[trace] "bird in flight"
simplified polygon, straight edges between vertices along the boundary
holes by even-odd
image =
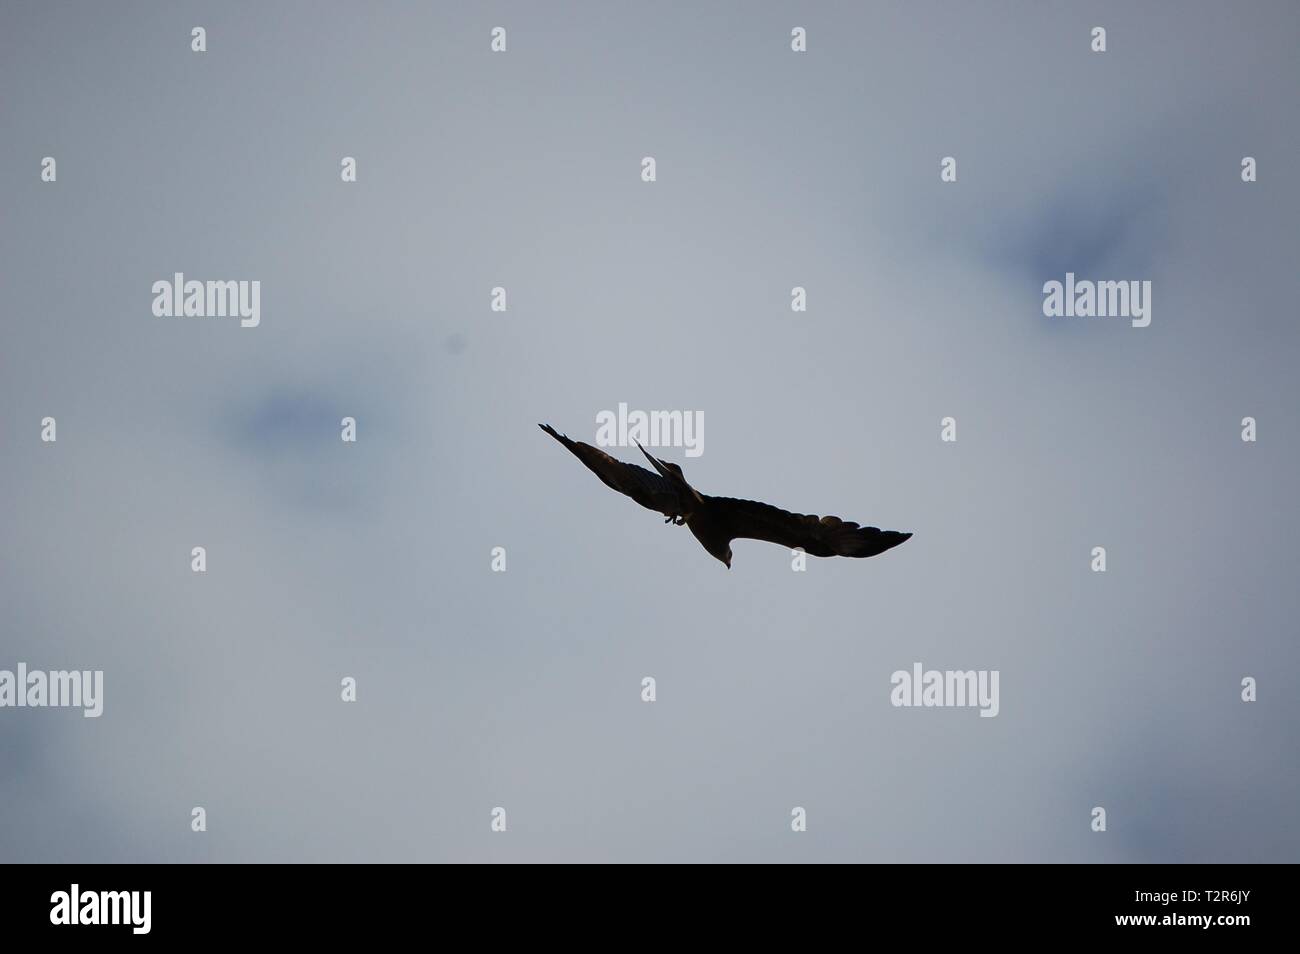
[[[645,507],[663,514],[672,524],[686,526],[710,554],[730,568],[732,559],[731,540],[740,538],[767,541],[818,556],[872,557],[907,541],[913,534],[858,525],[833,516],[819,517],[788,512],[764,503],[702,494],[688,484],[679,465],[659,460],[637,445],[656,470],[622,462],[586,443],[569,439],[544,423],[538,426],[562,444],[610,487]]]

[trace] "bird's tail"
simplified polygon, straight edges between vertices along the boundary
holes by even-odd
[[[663,461],[650,455],[638,441],[637,446],[659,474],[678,488],[679,492],[686,494],[688,498],[693,497],[697,500],[702,499],[700,495],[686,480],[678,465],[668,465]]]

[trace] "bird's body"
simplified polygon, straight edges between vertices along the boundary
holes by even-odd
[[[744,538],[763,540],[822,557],[834,556],[867,557],[877,555],[909,539],[913,534],[866,527],[831,516],[819,517],[792,513],[759,502],[701,494],[687,483],[679,465],[656,459],[640,448],[656,472],[617,460],[593,446],[566,438],[548,425],[538,425],[589,467],[605,484],[647,508],[664,514],[668,521],[687,526],[706,551],[730,568],[732,556],[730,544],[733,539]]]

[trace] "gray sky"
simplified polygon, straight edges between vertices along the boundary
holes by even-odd
[[[1179,861],[1300,861],[1297,669],[1297,315],[1297,8],[1293,3],[1001,4],[303,4],[7,4],[0,12],[0,540],[0,668],[104,669],[104,716],[57,709],[0,709],[0,860]],[[540,420],[590,442],[597,412],[618,406],[703,412],[704,456],[664,449],[699,489],[916,533],[913,541],[873,560],[816,560],[796,574],[782,548],[742,540],[728,572],[688,535],[609,491],[534,426]],[[1064,275],[1153,281],[1152,325],[1044,318],[1041,286]],[[152,283],[174,274],[262,282],[261,325],[152,317]],[[928,668],[1000,670],[1000,715],[890,706],[890,673],[919,661]],[[939,183],[939,158],[958,158],[958,183]],[[489,52],[489,29],[508,29],[508,53]],[[338,440],[342,416],[358,418],[358,443]],[[939,442],[940,417],[958,419],[958,442]],[[1240,702],[1241,677],[1259,679],[1259,702]],[[340,182],[341,157],[358,158],[359,182]],[[808,288],[808,313],[789,311],[793,285]],[[791,27],[807,27],[808,53],[789,51]],[[493,806],[508,809],[508,833],[488,830]],[[208,573],[189,571],[194,545],[208,548]],[[358,702],[339,701],[340,678],[358,679]],[[190,52],[191,27],[207,28],[208,53]],[[488,310],[494,285],[508,288],[509,311]],[[38,440],[44,416],[58,418],[58,443]],[[57,158],[58,182],[40,182],[41,157]],[[807,808],[808,832],[790,832],[791,807]],[[1259,159],[1259,182],[1240,181],[1245,155]],[[1105,575],[1088,569],[1095,545],[1109,550]],[[1239,440],[1245,415],[1258,418],[1258,443]],[[507,548],[508,571],[490,572],[491,547]],[[1108,52],[1089,51],[1095,25],[1108,28]],[[658,182],[639,181],[644,155],[657,158]],[[1108,831],[1089,831],[1092,807],[1107,808]],[[194,805],[207,809],[208,832],[189,831]],[[659,683],[654,705],[639,701],[644,675]]]

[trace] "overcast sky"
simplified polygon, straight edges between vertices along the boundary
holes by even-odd
[[[932,4],[337,3],[5,5],[0,13],[0,669],[103,669],[105,712],[0,708],[0,861],[1300,861],[1300,697],[1296,262],[1299,10],[1294,3]],[[814,560],[799,574],[781,547],[738,541],[730,572],[680,529],[610,492],[534,425],[540,421],[592,442],[596,415],[619,406],[703,413],[704,454],[662,449],[699,489],[916,533],[907,544],[872,560]],[[261,281],[261,325],[153,317],[151,285],[173,276]],[[1153,282],[1152,322],[1044,318],[1042,284],[1065,275]],[[890,706],[890,674],[912,667],[1000,670],[1000,714]],[[958,182],[939,182],[941,157],[957,158]],[[190,572],[191,547],[207,547],[207,573]],[[340,181],[341,157],[357,158],[358,182]],[[1258,182],[1241,182],[1241,157],[1258,159]],[[339,440],[342,416],[358,420],[356,444]],[[493,286],[508,289],[508,311],[488,309]],[[1090,29],[1107,28],[1107,53],[1090,51]],[[793,286],[808,289],[808,312],[790,311]],[[507,52],[489,51],[492,27],[507,28]],[[792,27],[807,28],[807,53],[790,51]],[[1258,419],[1258,442],[1240,440],[1242,417]],[[791,807],[807,809],[808,831],[791,832]],[[192,27],[207,29],[207,53],[190,51]],[[957,443],[939,441],[944,416],[957,419]],[[357,703],[340,701],[342,677],[357,679]],[[39,440],[43,417],[57,418],[57,442]],[[1240,701],[1245,676],[1258,679],[1258,702]],[[489,830],[495,806],[508,810],[508,832]],[[642,157],[656,157],[657,182],[641,182]],[[642,677],[657,679],[657,702],[641,702]],[[207,809],[207,832],[191,832],[192,807]],[[1090,831],[1093,807],[1107,809],[1107,832]],[[44,156],[57,159],[57,182],[40,181]]]

